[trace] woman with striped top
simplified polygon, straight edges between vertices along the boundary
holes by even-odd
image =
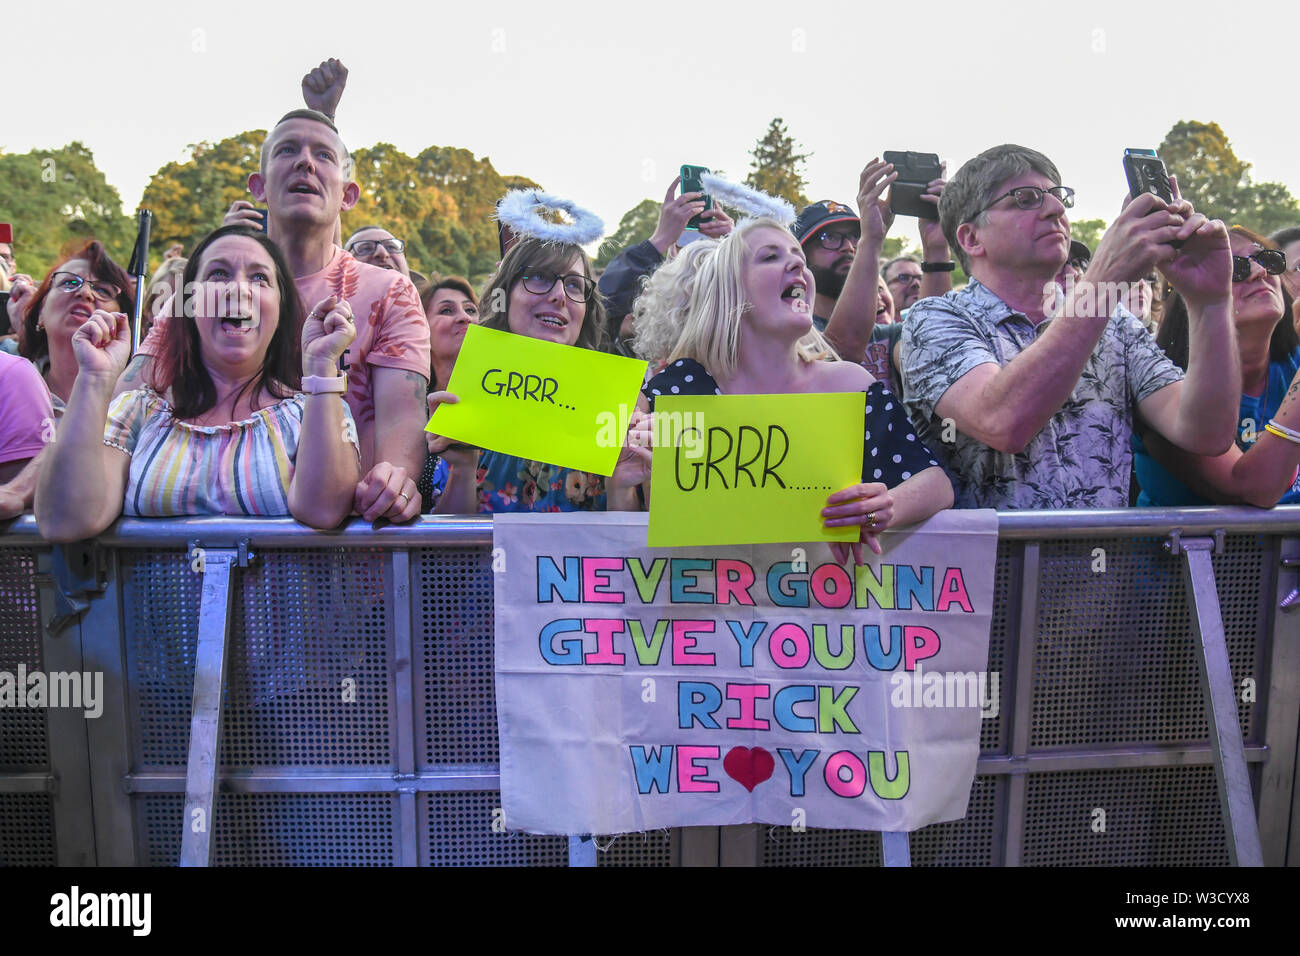
[[[303,322],[300,301],[281,251],[264,234],[245,226],[221,227],[202,240],[187,264],[183,283],[184,316],[169,321],[162,350],[154,364],[148,387],[123,393],[109,405],[115,383],[130,358],[130,329],[125,315],[98,310],[74,333],[73,344],[80,371],[36,494],[36,518],[44,537],[55,541],[78,540],[103,532],[121,512],[135,517],[207,514],[288,515],[317,528],[335,527],[349,514],[360,471],[355,429],[343,399],[338,361],[356,333],[348,305],[332,297],[318,304]]]

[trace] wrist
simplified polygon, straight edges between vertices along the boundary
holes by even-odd
[[[666,256],[667,249],[676,241],[677,235],[666,236],[661,232],[657,230],[652,236],[649,241],[652,246],[658,251],[661,256]]]
[[[324,359],[310,359],[304,358],[302,370],[303,377],[313,376],[323,378],[330,378],[341,377],[343,373],[339,370],[337,360],[331,361]]]
[[[939,262],[948,261],[952,259],[950,248],[946,241],[939,241],[930,243],[922,242],[922,256],[923,260],[928,261]]]

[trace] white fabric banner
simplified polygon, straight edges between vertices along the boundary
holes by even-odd
[[[510,829],[559,834],[616,833],[677,826],[761,823],[903,832],[965,816],[978,753],[981,714],[998,714],[1000,675],[986,674],[997,539],[996,511],[944,511],[921,526],[882,535],[885,553],[857,569],[836,565],[826,544],[649,549],[645,514],[496,515],[494,521],[496,684],[505,825]]]

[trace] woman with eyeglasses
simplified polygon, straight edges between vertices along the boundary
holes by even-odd
[[[1133,441],[1137,479],[1141,486],[1138,506],[1177,506],[1214,504],[1250,504],[1263,507],[1300,502],[1300,374],[1300,342],[1290,318],[1292,301],[1281,280],[1287,264],[1285,256],[1269,239],[1236,225],[1229,230],[1233,258],[1232,303],[1243,389],[1236,444],[1226,454],[1211,457],[1197,456],[1178,449],[1150,430],[1135,434]],[[1177,365],[1186,369],[1189,349],[1188,309],[1181,296],[1174,292],[1167,301],[1156,342]]]
[[[596,286],[592,265],[581,246],[527,237],[510,249],[484,288],[480,300],[485,306],[480,323],[484,327],[570,346],[602,351],[606,317]],[[635,510],[638,506],[636,495],[640,469],[628,458],[607,478],[485,450],[466,459],[448,460],[449,474],[437,509],[439,513],[551,512],[585,510]],[[456,402],[456,396],[444,391],[430,395],[430,412],[443,402]]]
[[[73,336],[97,309],[131,314],[133,307],[133,280],[108,254],[102,242],[90,241],[60,260],[33,294],[29,303],[25,302],[19,353],[35,364],[49,388],[56,418],[62,416],[78,374],[78,365],[73,346]]]

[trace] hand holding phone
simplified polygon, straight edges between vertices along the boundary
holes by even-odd
[[[1150,193],[1161,199],[1168,205],[1172,206],[1175,202],[1172,185],[1165,165],[1155,150],[1128,148],[1124,151],[1123,164],[1130,190],[1131,197],[1135,199],[1145,193]],[[1176,240],[1169,244],[1175,248],[1182,247],[1182,241]]]
[[[894,214],[934,220],[938,219],[937,205],[924,201],[920,197],[926,193],[931,182],[943,177],[943,167],[937,154],[911,151],[887,151],[883,153],[884,162],[893,164],[898,177],[890,188],[890,207]]]
[[[704,192],[701,176],[711,171],[708,167],[688,165],[684,164],[680,167],[681,187],[681,193],[698,192]],[[703,218],[702,214],[694,216],[687,224],[685,228],[698,230]],[[707,193],[702,197],[705,204],[703,211],[707,212],[713,208],[713,199]]]

